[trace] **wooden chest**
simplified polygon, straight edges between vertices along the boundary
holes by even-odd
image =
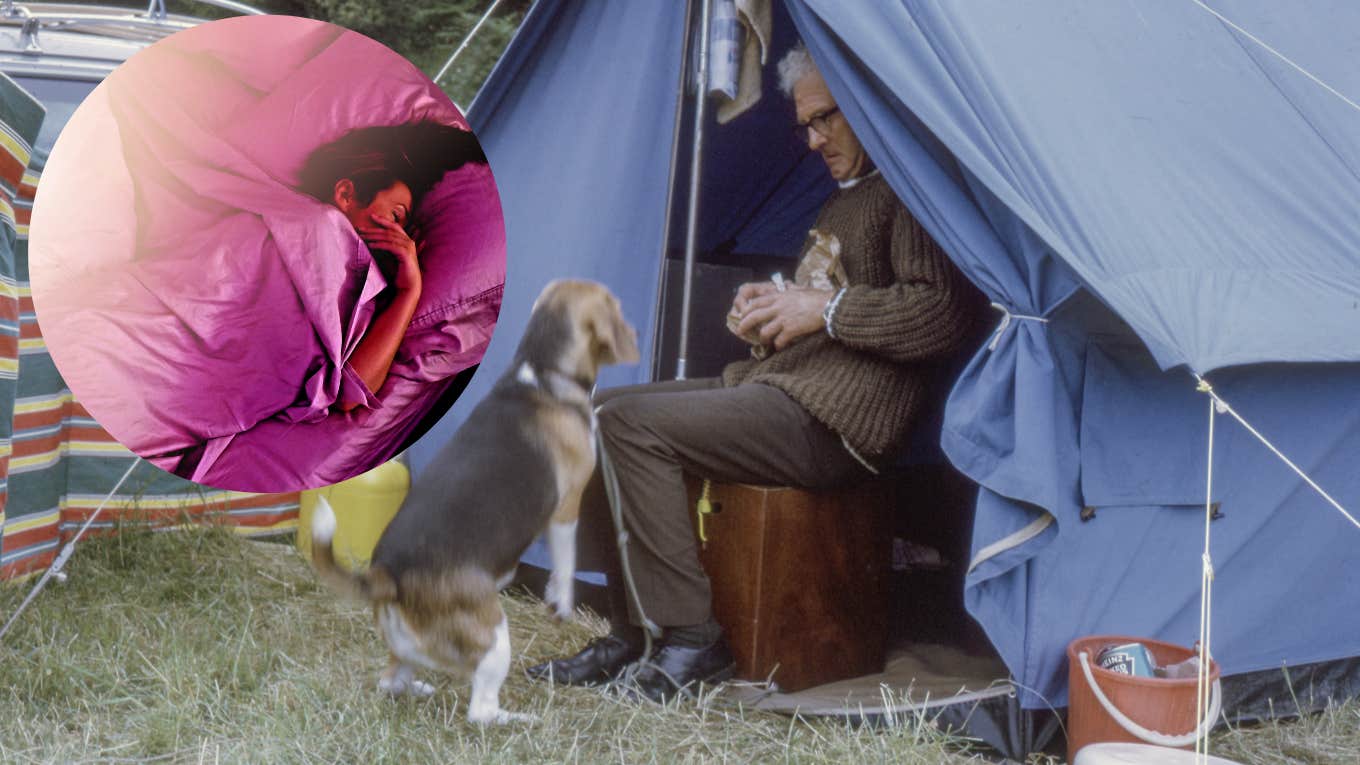
[[[714,615],[726,632],[736,657],[739,678],[754,680],[773,679],[782,690],[792,691],[883,670],[887,638],[887,588],[891,549],[890,523],[891,485],[883,481],[831,492],[714,483],[709,497],[716,510],[703,521],[708,542],[701,545],[700,558],[712,582]],[[701,481],[690,483],[691,500],[698,498]]]

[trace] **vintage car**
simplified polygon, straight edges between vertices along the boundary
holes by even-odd
[[[167,13],[164,0],[153,0],[145,10],[77,4],[27,4],[6,0],[0,4],[0,69],[44,105],[47,113],[34,147],[38,167],[76,107],[113,69],[139,50],[173,33],[202,23],[208,19]],[[235,14],[262,14],[260,10],[228,0],[202,0],[201,5]]]

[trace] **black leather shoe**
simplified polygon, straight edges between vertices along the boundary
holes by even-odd
[[[611,634],[590,641],[580,652],[568,658],[556,659],[526,668],[526,673],[532,680],[546,680],[559,684],[585,686],[591,686],[606,683],[617,677],[624,667],[638,659],[642,652],[642,648]]]
[[[677,694],[689,695],[700,683],[715,684],[731,678],[735,672],[735,662],[726,638],[720,637],[712,645],[698,648],[666,643],[662,644],[653,658],[640,664],[628,687],[622,689],[626,695],[639,696],[661,704]]]

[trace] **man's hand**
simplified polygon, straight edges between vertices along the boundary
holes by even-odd
[[[778,292],[773,283],[766,283],[768,289],[760,290],[745,300],[745,310],[740,310],[743,300],[742,291],[749,287],[759,287],[763,285],[743,285],[733,306],[743,315],[738,330],[741,335],[758,330],[761,343],[772,344],[776,350],[781,350],[799,338],[822,330],[825,324],[821,314],[834,294],[832,291],[803,288],[791,285],[786,291]]]
[[[417,246],[403,228],[394,221],[373,214],[370,218],[374,226],[359,229],[360,238],[371,248],[391,252],[398,259],[398,269],[395,280],[397,290],[420,292],[422,284],[421,274],[417,257]]]
[[[739,287],[731,309],[737,316],[744,316],[754,298],[773,293],[778,291],[777,285],[772,281],[744,283]]]

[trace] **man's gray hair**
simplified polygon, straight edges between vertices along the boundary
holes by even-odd
[[[782,58],[778,65],[779,87],[786,97],[792,98],[794,85],[808,75],[820,74],[807,49],[802,43],[798,43]]]

